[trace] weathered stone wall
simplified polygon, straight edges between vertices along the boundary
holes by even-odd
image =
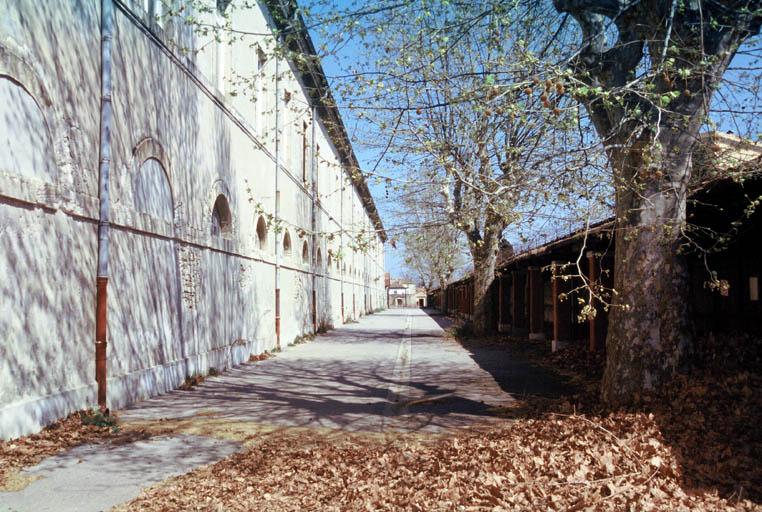
[[[275,319],[276,272],[281,292],[281,346],[311,331],[313,279],[317,297],[318,324],[341,325],[341,292],[345,294],[345,319],[352,318],[352,294],[356,295],[356,316],[383,305],[383,245],[378,239],[369,254],[355,253],[346,246],[351,233],[371,224],[355,189],[348,183],[333,144],[319,119],[314,120],[305,95],[289,64],[270,56],[262,70],[263,84],[258,101],[226,93],[226,79],[256,62],[256,52],[247,44],[221,45],[204,41],[174,21],[158,23],[142,10],[143,2],[115,1],[116,29],[113,51],[113,99],[110,279],[108,301],[108,405],[114,409],[176,387],[189,375],[229,367],[276,346]],[[95,403],[95,275],[97,248],[100,75],[100,0],[47,2],[0,0],[0,195],[0,437],[7,438],[34,431],[50,421]],[[314,121],[319,184],[315,235],[311,235],[313,208],[312,185],[304,182],[298,150],[305,125],[311,134]],[[267,13],[254,9],[236,15],[241,25],[262,32],[268,27]],[[220,233],[213,234],[213,209],[223,195],[222,223]],[[183,54],[171,49],[170,38],[200,51]],[[256,227],[260,217],[267,225],[262,241]],[[281,152],[277,159],[288,166],[276,167],[275,140]],[[283,247],[286,231],[291,239],[290,252]],[[271,222],[278,201],[280,222]],[[283,99],[283,90],[292,92],[289,104]],[[281,112],[279,126],[275,126],[275,108]],[[373,297],[366,309],[363,296]]]

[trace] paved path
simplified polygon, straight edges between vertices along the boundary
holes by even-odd
[[[79,512],[107,510],[116,505],[130,500],[139,494],[141,489],[164,480],[171,476],[183,474],[201,465],[215,462],[237,451],[241,444],[196,436],[165,436],[123,445],[85,445],[75,448],[64,454],[47,459],[25,472],[31,477],[37,479],[20,492],[0,493],[0,511]]]
[[[199,417],[232,422],[250,422],[265,426],[292,426],[371,431],[436,431],[486,421],[501,421],[490,414],[490,407],[511,405],[515,398],[503,390],[489,373],[475,363],[480,359],[453,341],[442,337],[443,331],[436,319],[419,310],[390,310],[364,318],[358,323],[345,326],[306,344],[287,348],[275,358],[243,365],[207,380],[193,391],[176,391],[142,402],[119,414],[125,422]],[[147,441],[109,448],[86,446],[47,460],[28,472],[41,477],[20,493],[0,493],[0,511],[45,510],[101,510],[130,499],[143,487],[199,465],[215,461],[238,449],[239,444],[203,437],[174,436],[153,438]],[[489,355],[489,363],[494,367],[496,359]]]
[[[489,373],[481,369],[458,343],[442,337],[443,330],[434,319],[421,310],[400,310],[386,311],[363,318],[359,323],[347,325],[309,343],[288,348],[274,358],[227,371],[223,376],[209,379],[192,392],[177,391],[143,402],[120,414],[123,421],[184,418],[200,414],[238,421],[243,420],[273,425],[335,428],[348,430],[381,431],[390,429],[413,430],[435,430],[469,424],[487,417],[489,407],[509,405],[514,399],[502,390]]]

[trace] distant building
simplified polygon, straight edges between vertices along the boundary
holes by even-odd
[[[417,294],[417,288],[415,283],[409,282],[402,280],[390,280],[390,284],[387,288],[387,295],[388,299],[387,304],[389,308],[396,308],[417,307],[417,302],[416,298]]]

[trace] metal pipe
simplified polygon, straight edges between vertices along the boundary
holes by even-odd
[[[344,237],[344,219],[343,215],[344,211],[343,209],[344,205],[344,194],[346,179],[343,167],[340,171],[341,178],[340,183],[340,195],[339,236],[340,251],[343,261],[340,261],[340,278],[341,312],[341,321],[343,325],[345,321],[344,290],[344,277],[346,261],[346,255],[344,249],[344,245],[343,241]]]
[[[107,411],[107,291],[109,275],[109,214],[110,210],[109,195],[109,181],[111,157],[112,91],[112,43],[114,27],[114,17],[113,0],[101,0],[101,94],[99,152],[99,210],[96,294],[95,357],[96,363],[95,374],[98,390],[97,394],[98,404],[101,410]]]
[[[317,237],[316,233],[317,225],[316,220],[317,198],[317,160],[315,136],[316,134],[315,128],[317,116],[316,108],[313,105],[312,110],[311,139],[311,169],[312,199],[311,225],[312,239],[312,316],[313,332],[317,332],[317,292],[316,276],[317,256]]]
[[[279,214],[280,207],[279,202],[280,147],[280,138],[282,130],[279,107],[280,103],[279,80],[279,60],[276,55],[275,66],[275,134],[274,138],[275,174],[274,178],[275,184],[275,218],[278,223],[280,219]],[[275,318],[276,346],[277,350],[281,348],[281,324],[280,297],[280,286],[279,235],[276,230],[275,235]]]

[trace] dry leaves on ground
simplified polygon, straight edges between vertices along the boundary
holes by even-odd
[[[99,424],[102,420],[96,416],[99,414],[88,411],[80,411],[54,423],[38,433],[9,441],[0,441],[0,490],[10,490],[16,488],[19,481],[23,486],[23,482],[14,477],[21,468],[32,466],[47,457],[61,453],[81,444],[92,443],[108,442],[126,443],[147,437],[146,433],[140,430],[116,428],[113,424]]]
[[[143,493],[122,510],[410,510],[417,511],[450,510],[754,510],[756,505],[749,501],[726,501],[711,490],[686,492],[681,485],[679,463],[661,435],[655,416],[642,413],[618,413],[593,420],[583,416],[550,415],[541,419],[524,419],[498,429],[465,431],[430,441],[403,435],[389,441],[357,434],[327,437],[318,433],[281,431],[262,438],[256,446],[217,463],[167,481]]]

